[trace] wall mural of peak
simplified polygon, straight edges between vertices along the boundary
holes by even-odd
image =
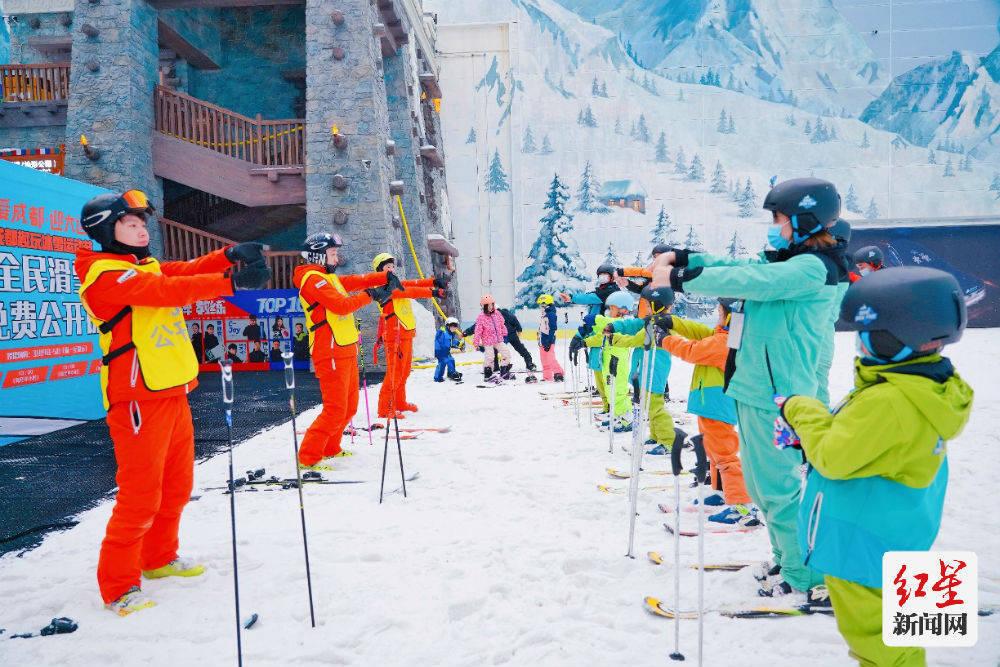
[[[502,304],[532,309],[537,292],[579,289],[612,252],[628,264],[647,260],[652,243],[666,241],[702,247],[713,253],[751,255],[765,245],[763,197],[774,182],[802,175],[833,180],[844,198],[844,218],[898,221],[1000,216],[1000,40],[997,27],[1000,2],[963,2],[964,11],[941,12],[940,3],[907,3],[885,4],[821,0],[425,0],[425,9],[438,14],[444,98],[441,111],[449,153],[449,186],[461,272],[460,298],[474,305],[482,292],[494,293]]]

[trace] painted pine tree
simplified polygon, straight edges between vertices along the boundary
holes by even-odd
[[[494,155],[490,163],[486,179],[485,186],[487,191],[494,193],[506,192],[510,190],[510,186],[500,158],[498,150],[495,149]]]
[[[466,142],[467,144],[476,143],[477,139],[475,128],[471,126]]]
[[[809,135],[812,131],[812,127],[810,122],[807,118],[805,125],[803,129],[804,134]]]
[[[669,215],[661,204],[661,207],[654,224],[650,241],[653,246],[661,244],[675,245],[677,242],[676,233]]]
[[[602,264],[607,264],[616,267],[621,267],[621,262],[618,256],[613,242],[609,242],[604,259],[603,258]]]
[[[929,149],[928,154],[927,161],[929,165],[935,165],[936,163],[936,157],[933,149]]]
[[[728,126],[726,112],[725,108],[722,108],[720,112],[719,118],[717,124],[716,131],[721,134],[727,133]]]
[[[647,259],[643,257],[642,252],[638,251],[633,259],[632,266],[639,267],[647,265]]]
[[[864,131],[862,141],[859,148],[865,149],[870,147],[870,142],[868,136],[867,131]]]
[[[989,190],[995,192],[998,199],[1000,199],[1000,172],[995,172],[993,179],[990,186],[989,185]]]
[[[532,133],[530,125],[526,127],[523,141],[522,150],[523,153],[533,153],[537,150]]]
[[[955,177],[955,173],[954,173],[951,161],[951,157],[949,156],[946,161],[945,168],[944,167],[943,177]]]
[[[687,180],[697,182],[704,181],[704,168],[701,162],[699,155],[696,153],[693,158],[689,167],[687,175]]]
[[[649,130],[647,126],[644,114],[640,114],[637,124],[636,133],[637,139],[645,143],[651,143],[651,138]]]
[[[731,183],[732,187],[731,192],[731,200],[736,203],[740,201],[742,194],[742,189],[737,179]]]
[[[583,116],[583,125],[587,127],[594,128],[598,127],[598,123],[594,115],[590,106],[588,105],[584,111]]]
[[[666,143],[665,132],[660,132],[656,145],[655,154],[655,161],[659,163],[669,163],[669,157]]]
[[[872,198],[866,211],[865,212],[865,217],[868,219],[877,219],[879,216],[879,210],[875,202],[874,198]]]
[[[729,116],[727,128],[726,133],[729,134],[734,134],[736,131],[732,114],[730,112]]]
[[[598,200],[598,196],[601,185],[595,174],[590,161],[588,160],[581,175],[580,184],[577,191],[577,206],[576,210],[588,213],[609,213],[610,209]]]
[[[564,209],[569,196],[564,185],[560,181],[558,175],[554,175],[544,207],[545,212],[542,218],[538,236],[529,253],[531,262],[517,278],[522,285],[515,298],[515,308],[529,308],[535,306],[538,296],[544,293],[552,294],[560,292],[581,290],[588,284],[588,277],[583,271],[584,262],[577,251],[573,238],[573,218]]]
[[[750,178],[748,178],[746,184],[741,193],[739,202],[739,210],[738,214],[740,218],[749,218],[757,215],[759,209],[757,205],[756,194]]]
[[[972,172],[971,156],[967,154],[961,164],[960,169],[966,172]]]
[[[685,239],[683,247],[689,250],[701,252],[705,252],[705,248],[697,234],[695,232],[693,226],[691,226]]]
[[[726,175],[720,160],[717,163],[712,178],[709,190],[711,193],[718,194],[727,192]]]
[[[684,154],[683,147],[679,147],[675,161],[675,173],[680,174],[686,174],[687,170],[686,159]]]
[[[606,82],[602,82],[601,86],[600,95],[601,97],[608,98],[608,94],[607,89]]]
[[[542,144],[539,152],[543,155],[547,155],[554,152],[547,134],[543,136]]]
[[[620,118],[616,118],[615,124],[614,127],[614,133],[618,135],[622,135],[623,133]]]
[[[747,250],[743,245],[736,230],[733,235],[733,236],[728,246],[726,251],[729,256],[735,258],[745,257],[749,254]]]
[[[862,209],[854,188],[852,183],[844,200],[844,206],[848,211],[859,215],[862,214]]]
[[[600,89],[597,77],[595,76],[592,82],[591,94],[596,97],[600,95]]]

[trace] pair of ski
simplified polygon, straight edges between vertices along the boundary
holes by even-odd
[[[265,479],[240,480],[234,485],[237,491],[258,491],[258,486],[263,487],[267,490],[285,490],[298,488],[299,482],[298,478],[279,478],[275,476]],[[330,480],[325,478],[317,471],[304,471],[301,476],[301,483],[306,484],[322,484],[329,485],[366,483],[372,480]],[[223,490],[229,494],[233,489],[228,486],[208,487],[204,491],[215,490]],[[407,482],[416,480],[419,476],[418,471],[405,478]]]

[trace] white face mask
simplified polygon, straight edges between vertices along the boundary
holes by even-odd
[[[609,275],[601,273],[598,277],[598,284],[603,285],[608,283],[612,280],[611,279]]]

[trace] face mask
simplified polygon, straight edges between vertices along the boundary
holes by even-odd
[[[869,268],[860,268],[859,271],[860,275],[864,276],[868,275],[871,271]]]
[[[777,250],[787,249],[790,245],[790,242],[781,235],[782,226],[772,225],[768,227],[767,234],[767,240],[770,246]]]
[[[598,277],[598,283],[599,285],[603,285],[608,283],[612,280],[611,279],[609,275],[601,273]]]

